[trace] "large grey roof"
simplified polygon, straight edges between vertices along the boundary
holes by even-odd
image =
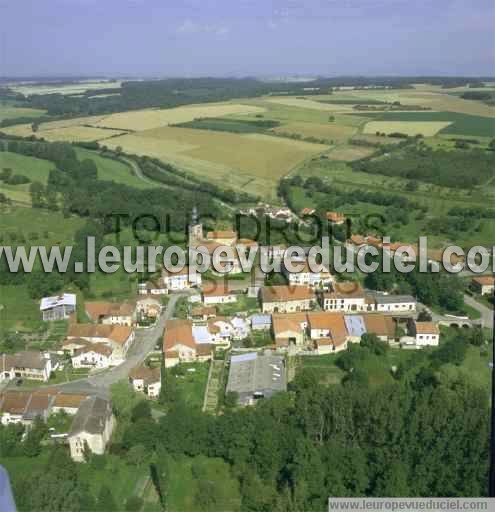
[[[75,416],[71,427],[70,436],[83,432],[87,432],[93,434],[101,434],[104,430],[107,419],[112,413],[110,402],[97,396],[92,396],[82,402]]]
[[[410,295],[392,295],[376,294],[375,299],[377,303],[385,304],[398,303],[412,303],[416,302],[416,299]]]
[[[271,391],[286,391],[286,378],[284,358],[280,356],[270,355],[259,355],[255,353],[250,353],[239,356],[233,356],[231,362],[227,387],[227,391],[234,391],[240,393],[253,393]]]

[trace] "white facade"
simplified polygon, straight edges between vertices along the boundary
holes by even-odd
[[[92,350],[87,350],[76,355],[71,358],[73,368],[105,368],[109,367],[111,363],[111,359],[108,355]]]

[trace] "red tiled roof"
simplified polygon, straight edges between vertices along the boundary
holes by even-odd
[[[289,286],[281,285],[279,286],[273,286],[263,287],[261,293],[263,302],[267,303],[274,302],[278,302],[297,301],[313,299],[314,297],[314,292],[309,288],[302,286]]]

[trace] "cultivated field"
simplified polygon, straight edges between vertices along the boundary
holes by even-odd
[[[343,144],[338,146],[331,150],[327,153],[327,157],[332,160],[347,161],[352,161],[360,159],[371,155],[376,150],[371,147],[360,146],[347,144]]]
[[[210,104],[195,105],[166,109],[150,109],[126,112],[113,114],[94,122],[88,122],[97,127],[101,127],[127,130],[138,131],[147,130],[164,126],[191,121],[196,118],[207,117],[221,117],[230,114],[255,114],[264,112],[264,108],[247,105],[232,103]]]
[[[399,121],[373,121],[366,123],[363,133],[368,134],[374,134],[377,132],[388,134],[393,133],[402,133],[410,136],[414,136],[420,134],[424,136],[432,136],[437,134],[441,130],[449,126],[450,122],[435,122]]]
[[[356,132],[356,129],[352,127],[329,122],[325,124],[321,123],[295,122],[289,122],[272,130],[277,133],[291,133],[298,134],[304,137],[312,137],[339,142],[347,140]]]
[[[278,96],[265,98],[265,101],[278,104],[289,106],[332,112],[345,113],[353,111],[352,106],[346,105],[339,105],[321,102],[310,99],[296,97]]]
[[[258,194],[273,193],[278,179],[307,158],[328,149],[328,146],[259,134],[239,134],[182,128],[165,127],[116,137],[106,141],[107,146],[113,148],[121,146],[125,152],[156,157],[208,178],[220,184],[233,186],[239,189],[247,189]]]

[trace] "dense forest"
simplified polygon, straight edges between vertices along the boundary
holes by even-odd
[[[27,97],[13,92],[6,87],[0,88],[0,99],[13,99],[28,107],[46,109],[49,116],[89,115],[116,112],[150,107],[167,108],[194,103],[221,101],[237,98],[255,97],[268,94],[288,94],[295,95],[328,92],[333,88],[346,87],[409,88],[411,83],[429,83],[446,87],[464,85],[472,82],[473,78],[449,77],[349,77],[320,78],[307,82],[293,82],[282,79],[278,81],[262,81],[255,78],[176,78],[156,80],[124,81],[121,88],[113,87],[111,83],[102,85],[102,89],[75,95],[49,94],[35,94]],[[17,120],[4,120],[3,126],[17,122]],[[475,81],[489,80],[481,77]],[[25,118],[22,122],[29,122],[29,118]],[[309,86],[313,91],[307,90]]]
[[[470,188],[482,185],[495,175],[495,154],[478,149],[464,150],[452,150],[448,151],[439,149],[435,150],[421,143],[417,145],[408,145],[395,152],[376,158],[362,159],[351,164],[354,170],[374,174],[393,176],[432,183],[437,185],[456,188]]]
[[[113,399],[122,440],[111,445],[110,453],[133,465],[146,463],[163,507],[167,509],[171,464],[182,457],[206,464],[211,470],[218,458],[228,465],[223,485],[209,485],[215,478],[215,474],[200,474],[200,492],[194,496],[195,511],[223,510],[260,512],[287,511],[324,511],[329,496],[486,496],[489,453],[489,404],[487,390],[476,387],[466,379],[444,371],[444,364],[456,366],[462,363],[467,342],[454,337],[440,350],[414,352],[406,365],[396,368],[387,384],[368,386],[365,363],[384,347],[371,338],[341,355],[338,364],[347,372],[342,384],[324,387],[309,369],[299,372],[288,393],[282,393],[251,408],[239,409],[226,408],[221,416],[210,416],[187,407],[171,382],[161,397],[168,413],[158,420],[153,419],[149,404],[120,391]],[[41,464],[34,458],[42,452],[43,425],[39,423],[22,442],[22,426],[0,427],[0,454],[2,458],[23,455],[32,458],[33,466],[29,475],[15,474],[13,480],[19,510],[54,510],[77,511],[91,509],[118,510],[117,499],[104,486],[95,497],[83,481],[80,466],[72,462],[62,448],[51,449]],[[87,454],[87,464],[100,469],[109,463],[107,457]],[[223,493],[225,484],[238,499],[226,503]]]

